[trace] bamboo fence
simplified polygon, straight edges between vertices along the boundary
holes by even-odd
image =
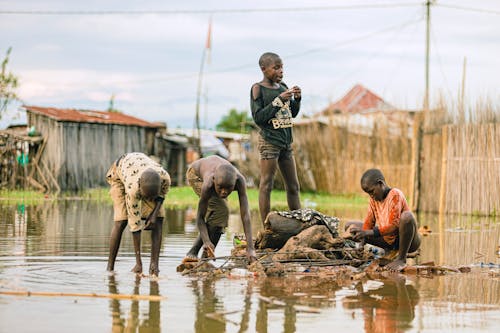
[[[362,173],[369,168],[378,168],[382,170],[389,185],[401,189],[419,211],[430,212],[484,215],[498,215],[500,211],[500,128],[500,111],[490,102],[470,108],[449,106],[444,105],[419,115],[413,129],[405,122],[377,122],[370,132],[357,130],[353,126],[330,122],[311,121],[294,127],[294,151],[301,190],[323,192],[334,194],[343,193],[362,193],[359,182]],[[253,132],[252,139],[253,149],[249,155],[249,160],[242,168],[243,172],[258,183],[259,173],[257,142],[258,134]],[[275,187],[283,188],[281,177],[277,177]]]
[[[424,122],[420,160],[419,210],[429,212],[486,215],[498,215],[500,208],[500,144],[500,124],[495,117],[495,113],[491,107],[477,108],[472,112],[466,113],[464,109],[459,109],[458,115],[454,118],[450,115],[450,110],[442,109],[428,115]]]
[[[360,184],[360,179],[364,171],[370,168],[381,168],[389,184],[400,189],[405,193],[410,193],[411,167],[411,158],[412,154],[411,139],[407,134],[409,130],[408,126],[404,124],[393,124],[391,129],[387,126],[376,126],[368,133],[351,132],[348,127],[332,123],[312,122],[307,124],[294,127],[294,139],[293,148],[301,190],[331,193],[363,193]],[[257,142],[258,134],[253,132],[251,143],[254,148],[249,155],[249,161],[242,169],[243,173],[255,179],[259,178]],[[278,176],[275,181],[276,188],[283,188],[281,177]]]
[[[446,194],[443,205],[443,212],[458,213],[475,213],[486,214],[499,211],[500,203],[500,124],[478,124],[474,125],[452,126],[444,126],[442,136],[447,140],[442,143],[447,146],[447,150],[443,153],[443,168],[446,175],[445,186],[443,190]]]

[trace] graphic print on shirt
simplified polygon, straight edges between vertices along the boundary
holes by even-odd
[[[290,102],[289,100],[284,103],[278,96],[273,100],[272,105],[279,108],[275,115],[275,118],[273,118],[269,121],[272,123],[274,129],[284,128],[288,128],[293,127],[293,119],[292,114],[290,108]]]

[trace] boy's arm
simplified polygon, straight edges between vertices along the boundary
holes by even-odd
[[[354,236],[354,240],[358,241],[362,240],[366,237],[370,237],[375,236],[376,230],[377,230],[375,225],[376,223],[375,217],[371,206],[371,200],[367,215],[364,220],[363,226],[362,226],[361,230],[357,228],[352,229],[351,231]],[[378,236],[380,236],[379,233]]]
[[[300,110],[300,100],[292,100],[290,106],[291,112],[293,117],[295,118],[298,114]]]
[[[240,206],[240,213],[243,225],[245,235],[247,242],[247,256],[250,263],[256,260],[256,255],[253,242],[252,235],[250,213],[248,199],[246,192],[246,184],[244,179],[242,175],[239,175],[236,184],[236,189],[238,193]]]
[[[215,248],[209,237],[206,223],[204,219],[208,208],[208,203],[210,196],[210,184],[204,182],[202,186],[201,193],[198,205],[196,221],[199,232],[205,248],[207,251],[209,256],[213,257]]]
[[[155,223],[157,218],[158,213],[164,201],[164,198],[160,196],[159,196],[154,200],[155,202],[155,206],[150,214],[147,218],[145,222],[145,228],[149,226],[151,224]]]
[[[161,186],[159,195],[155,200],[155,206],[153,210],[148,217],[145,223],[145,227],[148,227],[151,223],[155,223],[156,221],[157,215],[160,209],[163,204],[165,197],[169,189],[171,182],[170,177],[167,172],[163,171],[161,173],[160,171],[161,182]]]
[[[274,118],[276,113],[280,108],[277,103],[272,103],[265,105],[263,104],[263,100],[261,97],[260,87],[257,83],[252,87],[251,96],[251,106],[252,116],[254,120],[257,125],[263,125],[268,123],[270,119]],[[280,97],[276,97],[276,101]],[[272,105],[276,104],[276,106]]]
[[[294,97],[290,102],[290,107],[292,115],[294,118],[297,116],[300,110],[301,96],[301,90],[298,86],[294,86],[293,89],[295,89],[294,96]]]

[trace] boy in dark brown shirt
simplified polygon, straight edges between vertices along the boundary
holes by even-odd
[[[259,65],[264,77],[260,82],[254,84],[251,89],[251,104],[252,116],[256,124],[260,129],[259,147],[260,159],[259,204],[259,209],[263,224],[270,210],[270,197],[277,168],[279,168],[284,180],[286,190],[289,209],[294,210],[301,208],[299,192],[300,188],[291,144],[293,140],[292,134],[293,118],[297,116],[300,110],[301,90],[297,85],[289,89],[287,85],[282,82],[283,74],[283,64],[281,59],[276,53],[266,52],[259,58]]]

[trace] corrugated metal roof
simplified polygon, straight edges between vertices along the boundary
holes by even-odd
[[[372,92],[360,84],[357,84],[343,97],[339,100],[331,104],[324,110],[320,112],[320,115],[327,115],[335,113],[339,111],[343,113],[358,113],[375,110],[392,110],[394,107]]]
[[[118,112],[114,112],[91,110],[64,109],[48,107],[28,106],[23,105],[23,108],[27,111],[46,116],[57,121],[88,123],[116,124],[130,126],[136,126],[154,128],[163,127],[159,124],[150,122],[131,116]]]

